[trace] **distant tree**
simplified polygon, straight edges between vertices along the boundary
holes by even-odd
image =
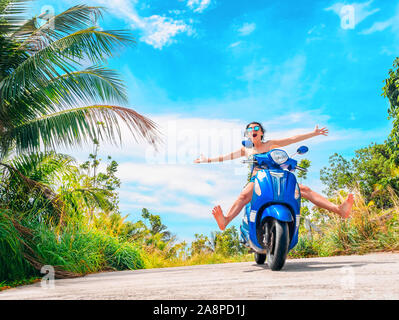
[[[307,169],[309,168],[311,164],[310,160],[306,159],[302,159],[299,163],[298,166],[303,167],[301,168]],[[305,180],[307,179],[307,171],[302,171],[298,170],[296,174],[297,176],[297,178]]]
[[[337,191],[341,189],[345,189],[352,188],[354,184],[353,168],[351,162],[347,160],[342,156],[336,153],[329,157],[329,167],[324,167],[320,172],[320,178],[323,183],[327,186],[326,192],[330,197]]]
[[[387,192],[383,192],[389,187],[399,194],[399,183],[398,168],[393,159],[393,154],[391,153],[391,149],[387,143],[383,144],[372,144],[368,147],[357,150],[355,158],[352,160],[354,171],[354,175],[359,184],[361,190],[367,201],[374,200],[379,207],[386,207],[391,205],[390,200],[391,198]]]
[[[81,176],[81,184],[84,189],[90,189],[99,193],[103,193],[107,202],[107,207],[102,206],[102,210],[106,210],[108,213],[113,212],[119,212],[119,198],[117,190],[121,185],[121,181],[116,175],[118,168],[118,163],[110,156],[106,157],[108,162],[104,173],[98,170],[102,160],[99,156],[100,142],[95,138],[93,138],[93,152],[89,156],[89,160],[80,165],[81,172],[83,173]],[[97,129],[99,133],[100,128],[105,126],[103,122],[97,122]]]
[[[329,158],[329,167],[325,167],[321,170],[320,177],[321,181],[327,186],[327,194],[331,196],[341,189],[349,189],[358,188],[361,193],[367,202],[372,200],[380,207],[388,207],[392,205],[389,194],[385,192],[387,187],[391,188],[399,195],[399,181],[398,168],[392,160],[392,155],[388,144],[376,144],[374,143],[369,146],[355,151],[355,157],[349,161],[340,155],[335,154]]]
[[[196,233],[194,241],[192,241],[191,246],[189,250],[191,256],[192,256],[205,253],[209,253],[214,251],[212,247],[210,239],[206,236],[205,235]]]
[[[127,238],[133,242],[143,242],[146,237],[147,237],[149,233],[148,229],[143,221],[140,220],[136,222],[126,221],[125,220],[119,234],[125,238]]]
[[[150,235],[154,237],[154,236],[159,235],[161,241],[168,242],[174,239],[174,237],[171,232],[167,230],[167,226],[163,224],[159,215],[154,215],[149,212],[148,209],[144,208],[142,210],[142,218],[143,216],[145,222],[148,221],[149,225],[149,226],[148,230]]]
[[[239,238],[239,234],[235,226],[230,226],[232,227],[227,228],[223,231],[217,231],[212,234],[211,241],[214,251],[218,253],[222,254],[226,256],[232,256],[245,253],[247,252],[246,248],[240,243]]]

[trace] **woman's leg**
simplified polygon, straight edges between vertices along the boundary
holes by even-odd
[[[317,206],[321,208],[326,209],[339,215],[344,218],[348,218],[350,214],[352,207],[354,201],[353,194],[349,194],[345,202],[340,205],[336,205],[321,195],[315,192],[308,187],[307,186],[299,185],[301,194],[302,197],[310,201]]]
[[[220,229],[224,230],[229,223],[239,214],[245,205],[251,201],[254,184],[253,182],[249,182],[245,188],[242,191],[237,199],[233,204],[229,211],[228,211],[226,216],[224,216],[221,207],[218,205],[213,208],[212,213],[214,216]]]

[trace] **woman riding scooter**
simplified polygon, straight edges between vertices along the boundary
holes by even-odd
[[[280,148],[317,136],[322,135],[327,136],[328,132],[327,128],[319,129],[317,125],[314,131],[306,134],[297,135],[290,138],[264,141],[263,140],[265,130],[259,122],[251,122],[246,127],[246,135],[251,141],[254,147],[250,148],[242,147],[238,150],[227,155],[214,158],[206,158],[202,156],[194,161],[194,163],[202,163],[221,162],[236,159],[244,156],[249,157],[253,155],[268,152],[275,148]],[[326,209],[337,214],[343,218],[348,218],[350,214],[354,200],[353,194],[349,194],[347,199],[340,205],[336,205],[321,195],[312,190],[309,187],[299,184],[301,196],[321,208]],[[244,206],[251,201],[254,185],[252,177],[250,181],[244,188],[225,216],[222,211],[221,207],[218,205],[213,208],[212,213],[215,218],[220,229],[224,230],[229,223],[240,213]],[[252,173],[253,178],[257,171],[255,168]]]

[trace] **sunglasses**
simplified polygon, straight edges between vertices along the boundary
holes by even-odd
[[[247,128],[247,132],[255,131],[259,131],[260,129],[260,127],[258,126],[254,126],[256,127],[251,127]]]

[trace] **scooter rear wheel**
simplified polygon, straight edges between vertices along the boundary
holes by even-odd
[[[262,254],[256,253],[254,254],[255,260],[255,262],[260,265],[264,264],[266,260],[266,254]]]
[[[271,247],[268,251],[267,256],[267,263],[271,270],[276,271],[281,270],[285,263],[286,257],[288,252],[289,244],[289,232],[288,223],[274,219],[272,220],[270,234],[271,232]]]

